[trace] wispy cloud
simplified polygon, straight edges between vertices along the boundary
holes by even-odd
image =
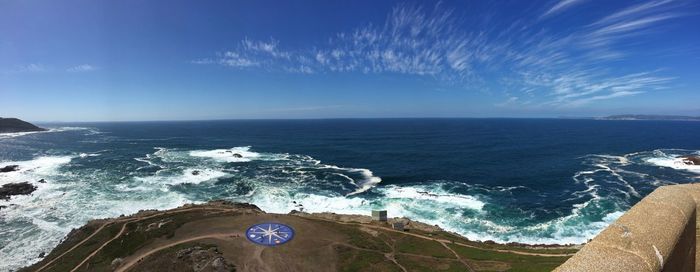
[[[558,2],[544,13],[542,15],[540,18],[543,18],[563,11],[571,7],[580,3],[584,2],[584,0],[561,0]]]
[[[48,69],[45,65],[38,63],[29,63],[31,64],[19,65],[17,66],[12,69],[9,70],[10,73],[27,73],[40,72],[44,72],[48,70]]]
[[[74,67],[70,67],[65,71],[72,72],[88,72],[93,71],[97,69],[98,68],[94,66],[89,64],[80,64],[82,65],[72,66]]]
[[[654,0],[614,11],[596,20],[576,26],[565,32],[556,32],[543,27],[534,20],[516,19],[506,26],[498,28],[486,23],[476,23],[439,4],[429,8],[412,5],[399,5],[393,8],[382,24],[368,24],[331,36],[326,43],[311,45],[306,48],[287,49],[277,40],[258,41],[245,38],[228,51],[192,61],[196,64],[216,64],[237,69],[258,69],[269,71],[309,74],[350,72],[372,74],[400,74],[431,78],[440,84],[447,84],[465,89],[483,90],[489,88],[499,90],[507,97],[499,106],[514,106],[526,104],[536,104],[548,106],[574,107],[597,101],[636,95],[665,88],[673,81],[672,77],[662,75],[659,69],[622,72],[608,69],[608,64],[633,58],[635,46],[644,46],[642,36],[649,34],[662,23],[682,15],[678,11],[684,4],[668,0]],[[562,0],[540,10],[533,18],[550,16],[576,7],[586,0]],[[627,42],[636,37],[635,43]],[[499,14],[486,14],[492,17]]]
[[[297,107],[283,108],[279,108],[267,110],[267,112],[300,112],[319,111],[332,109],[336,109],[346,107],[343,105],[322,105],[320,106],[305,106]]]

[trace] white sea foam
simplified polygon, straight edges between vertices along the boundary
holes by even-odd
[[[256,205],[267,212],[278,213],[288,213],[293,210],[302,210],[308,212],[333,212],[341,214],[367,214],[371,209],[370,202],[362,198],[357,197],[327,196],[309,193],[291,193],[287,190],[283,190],[271,188],[257,188],[252,195],[245,197],[247,201]]]
[[[250,147],[235,147],[230,149],[201,150],[198,150],[189,152],[190,155],[196,157],[201,157],[210,158],[218,161],[229,162],[248,162],[255,159],[260,157],[260,154],[255,152],[250,151]],[[237,153],[240,157],[236,156]]]
[[[691,165],[685,164],[681,158],[670,156],[665,156],[661,157],[650,158],[646,160],[648,163],[659,166],[664,167],[672,168],[678,170],[683,170],[698,173],[700,173],[700,165]]]
[[[90,219],[131,214],[141,209],[168,209],[187,203],[203,201],[200,197],[181,190],[177,184],[202,184],[196,190],[204,190],[223,177],[230,195],[219,194],[231,200],[253,203],[268,212],[281,213],[302,209],[309,212],[333,212],[343,214],[370,214],[371,209],[387,209],[390,217],[406,217],[429,224],[433,224],[475,240],[493,240],[499,242],[550,243],[581,243],[594,236],[622,214],[630,200],[624,199],[646,192],[640,189],[654,181],[654,177],[629,166],[656,165],[639,158],[667,158],[671,152],[642,152],[620,156],[605,155],[585,157],[587,169],[575,173],[573,180],[585,187],[572,192],[570,198],[563,201],[574,203],[569,211],[563,216],[544,222],[535,221],[534,212],[519,210],[523,214],[501,218],[493,211],[509,207],[498,207],[498,202],[491,202],[493,196],[507,196],[527,187],[518,186],[504,187],[432,181],[428,184],[410,184],[378,186],[382,179],[365,168],[348,168],[326,164],[309,156],[278,153],[260,153],[252,151],[250,147],[235,147],[230,149],[192,150],[161,148],[135,160],[160,167],[159,171],[146,176],[143,171],[127,173],[105,169],[60,168],[78,157],[89,157],[100,152],[80,154],[76,156],[46,156],[27,161],[1,162],[0,166],[17,163],[22,170],[0,174],[0,184],[20,180],[35,181],[46,177],[47,183],[36,184],[40,187],[32,196],[13,197],[9,203],[17,205],[2,209],[4,221],[17,223],[18,227],[0,229],[1,255],[0,270],[15,268],[35,262],[39,253],[50,250],[71,229],[80,226]],[[254,168],[249,167],[246,162],[255,161]],[[243,158],[233,158],[233,152],[240,154]],[[106,177],[104,172],[108,172],[113,176]]]
[[[70,162],[73,157],[67,156],[42,156],[28,161],[10,161],[0,162],[0,166],[14,165],[18,165],[19,169],[16,171],[0,173],[0,185],[8,183],[24,181],[35,182],[40,179],[55,174],[58,168]]]
[[[466,208],[474,210],[480,210],[484,207],[485,203],[472,196],[446,192],[435,186],[418,186],[402,187],[393,185],[389,185],[379,190],[384,194],[385,198],[390,199],[407,200],[412,202],[419,201],[427,201],[435,203],[448,204],[446,205],[462,208]]]
[[[359,194],[368,190],[374,187],[381,182],[381,178],[373,175],[372,170],[361,168],[348,168],[332,165],[323,164],[322,162],[309,156],[301,155],[294,155],[283,153],[260,153],[252,151],[250,146],[244,147],[235,147],[228,149],[200,150],[189,151],[185,154],[192,158],[202,158],[219,162],[239,162],[262,161],[270,161],[281,162],[266,170],[274,172],[279,171],[288,174],[296,175],[296,177],[290,177],[290,181],[297,182],[303,180],[307,182],[317,181],[308,171],[329,169],[337,172],[331,174],[341,177],[347,180],[347,184],[337,184],[344,189],[351,190],[346,194],[349,196]],[[182,152],[168,150],[158,156],[162,158],[167,158],[176,157],[184,161],[188,161],[190,159],[177,154],[182,154]],[[242,157],[233,156],[235,153]],[[263,172],[260,176],[266,176]],[[262,168],[258,171],[265,171]],[[323,182],[330,182],[325,179]]]
[[[373,172],[368,169],[358,168],[343,168],[335,166],[330,166],[330,168],[347,171],[359,173],[364,177],[360,180],[355,180],[351,178],[346,175],[339,174],[350,180],[352,184],[358,188],[351,193],[348,194],[348,196],[358,194],[366,191],[374,187],[382,181],[380,177],[373,176]]]
[[[0,133],[0,139],[5,139],[18,137],[27,135],[36,134],[48,133],[57,132],[71,131],[80,130],[85,130],[92,131],[94,134],[99,133],[96,129],[92,128],[82,127],[58,127],[56,128],[48,128],[47,130],[43,131],[22,132],[8,133]]]
[[[23,132],[5,133],[0,133],[0,139],[2,139],[13,138],[31,134],[42,133],[47,132],[45,131],[33,131],[31,132]]]
[[[168,209],[192,202],[178,193],[160,190],[153,186],[147,186],[150,190],[122,193],[117,187],[113,191],[102,178],[99,172],[76,173],[67,171],[61,167],[69,164],[74,157],[68,156],[42,156],[26,161],[8,161],[0,162],[0,166],[9,165],[19,165],[20,170],[0,174],[0,184],[21,181],[28,181],[39,188],[30,195],[13,197],[3,205],[8,206],[2,209],[2,222],[12,222],[8,227],[0,228],[0,271],[13,270],[41,260],[38,256],[42,252],[49,252],[71,229],[79,227],[89,220],[97,218],[114,217],[124,214],[131,214],[143,209]],[[36,182],[40,179],[45,179],[45,183]]]
[[[100,154],[98,153],[80,153],[79,156],[81,158],[93,157],[100,156]]]
[[[145,183],[167,185],[173,185],[189,183],[192,184],[197,184],[208,181],[212,181],[227,175],[227,173],[213,169],[207,169],[185,168],[180,174],[174,175],[164,174],[158,173],[153,176],[139,177],[133,178],[136,180]]]

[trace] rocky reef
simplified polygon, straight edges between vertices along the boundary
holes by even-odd
[[[690,156],[683,156],[679,157],[685,165],[700,165],[700,156],[692,156],[688,155]]]
[[[0,187],[0,200],[8,200],[11,196],[16,195],[26,195],[30,194],[35,191],[37,187],[27,182],[21,182],[19,183],[11,183],[5,184]]]

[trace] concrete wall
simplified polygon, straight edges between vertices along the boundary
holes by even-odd
[[[643,199],[586,245],[575,255],[554,271],[681,271],[700,271],[696,268],[695,261],[699,256],[696,250],[696,244],[698,232],[696,232],[698,203],[700,203],[700,184],[686,184],[660,187]]]

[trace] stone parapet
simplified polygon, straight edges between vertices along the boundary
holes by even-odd
[[[660,187],[643,199],[583,247],[580,251],[554,271],[677,271],[681,272],[690,271],[696,271],[695,261],[698,256],[696,249],[696,233],[698,203],[700,203],[700,184],[685,184]]]

